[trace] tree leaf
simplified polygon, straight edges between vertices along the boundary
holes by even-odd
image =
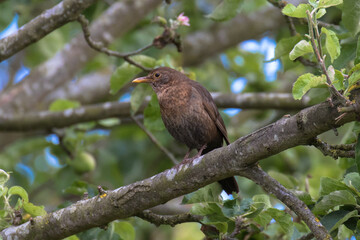
[[[50,104],[49,109],[49,110],[54,112],[57,111],[65,111],[63,110],[70,109],[80,107],[80,102],[71,100],[63,99],[58,99],[56,100]]]
[[[325,45],[325,47],[330,56],[331,60],[331,63],[338,57],[340,56],[340,45],[339,40],[336,35],[336,33],[331,30],[325,29],[327,28],[322,27],[321,30],[322,33],[326,34]]]
[[[4,185],[8,180],[9,180],[10,176],[8,173],[1,169],[0,170],[0,186]]]
[[[313,210],[312,210],[314,214],[324,214],[329,210],[337,206],[348,205],[356,205],[356,200],[352,193],[350,191],[344,190],[338,190],[340,191],[335,191],[330,193],[330,194],[325,196],[314,206]]]
[[[287,234],[291,235],[293,230],[293,223],[291,219],[291,216],[284,211],[274,208],[270,208],[266,210],[266,213],[270,215],[280,226],[283,231]]]
[[[345,28],[349,30],[353,35],[356,35],[360,30],[360,1],[356,0],[344,0],[343,5],[342,18],[342,22]]]
[[[297,191],[292,191],[297,197],[307,205],[311,205],[314,204],[314,201],[311,196],[308,192],[300,191],[295,190]]]
[[[332,192],[340,190],[347,190],[350,188],[345,184],[340,181],[341,180],[337,180],[327,177],[321,177],[320,182],[320,196],[324,196],[329,194]]]
[[[44,210],[44,206],[37,206],[29,202],[24,202],[23,206],[24,210],[32,216],[34,217],[37,216],[43,216],[47,214],[48,213]]]
[[[349,185],[350,189],[351,187],[355,188],[360,194],[360,176],[358,172],[351,172],[353,173],[349,173],[345,176],[344,181],[348,187]]]
[[[185,195],[182,201],[182,204],[203,203],[206,203],[215,202],[219,203],[220,201],[220,195],[222,191],[222,190],[219,184],[210,184],[210,185],[203,187],[196,191],[189,194]]]
[[[120,236],[122,240],[135,240],[135,230],[133,226],[129,222],[121,221],[116,221],[112,223],[114,231],[114,232]]]
[[[275,50],[275,58],[277,59],[281,57],[286,55],[288,56],[291,51],[297,43],[301,40],[301,36],[299,35],[297,35],[295,36],[281,39],[277,44]]]
[[[297,58],[306,54],[314,52],[313,51],[311,44],[308,41],[304,40],[302,40],[296,44],[289,54],[289,56],[290,60],[294,61]]]
[[[130,103],[131,105],[131,109],[132,113],[136,113],[140,107],[143,103],[145,99],[145,97],[151,95],[152,91],[150,85],[146,84],[138,84],[132,92],[131,95]]]
[[[144,113],[144,126],[148,129],[150,130],[161,131],[165,129],[165,127],[162,121],[161,116],[160,109],[156,95],[154,93],[147,107],[145,108]]]
[[[8,195],[16,195],[20,196],[23,200],[25,202],[29,202],[28,195],[28,194],[25,189],[19,186],[15,186],[11,187],[8,191]]]
[[[139,68],[126,62],[125,62],[115,70],[110,79],[110,91],[113,95],[114,94],[119,90],[127,83],[134,78],[136,74],[140,73],[142,70]],[[143,55],[137,55],[130,58],[132,59],[132,60],[148,68],[154,68],[156,64],[156,60],[153,58]]]
[[[222,208],[221,209],[224,215],[225,216],[229,218],[235,217],[241,215],[250,210],[250,207],[253,202],[252,199],[248,198],[245,199],[243,199],[240,203],[239,199],[226,200],[224,203]]]
[[[207,17],[215,21],[225,21],[230,19],[236,16],[238,8],[239,7],[242,0],[223,0],[215,9],[211,14],[207,15]]]
[[[318,6],[318,8],[327,8],[333,6],[335,6],[343,3],[343,0],[320,0]]]
[[[288,3],[282,10],[282,13],[288,16],[298,18],[306,18],[307,16],[306,12],[307,10],[311,12],[312,11],[312,7],[308,4],[300,4],[296,7],[292,4]]]
[[[342,209],[331,212],[323,217],[322,216],[321,222],[328,231],[331,232],[337,228],[342,224],[352,217],[358,216],[357,215],[357,211],[355,210],[351,211],[347,211]]]
[[[306,73],[306,74],[300,76],[296,81],[293,86],[292,92],[294,99],[300,99],[312,88],[324,87],[326,82],[326,79],[324,75],[320,76],[316,76],[310,73]]]
[[[351,75],[348,79],[348,88],[346,89],[350,89],[350,87],[357,83],[360,79],[360,71],[355,71],[355,72],[351,74]]]

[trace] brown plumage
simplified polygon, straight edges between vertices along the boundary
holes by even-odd
[[[200,84],[190,79],[185,75],[178,71],[167,67],[161,67],[152,71],[145,77],[135,79],[133,82],[139,83],[143,82],[150,83],[157,96],[159,102],[162,119],[166,128],[175,139],[186,144],[190,148],[184,159],[187,159],[189,153],[193,148],[198,150],[197,157],[223,145],[223,139],[228,145],[229,143],[224,122],[209,92]],[[234,177],[231,177],[218,181],[227,194],[234,192],[238,192],[238,186]]]

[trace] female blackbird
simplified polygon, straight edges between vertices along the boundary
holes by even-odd
[[[166,128],[175,139],[185,144],[189,147],[189,151],[184,158],[184,160],[188,159],[188,155],[192,149],[198,149],[197,157],[223,145],[223,139],[228,145],[229,143],[224,122],[209,92],[200,84],[190,79],[185,75],[178,71],[167,67],[161,67],[152,71],[146,76],[133,80],[134,83],[150,83],[157,96],[159,102],[162,119]],[[227,194],[234,192],[239,192],[238,186],[234,177],[231,177],[218,181]]]

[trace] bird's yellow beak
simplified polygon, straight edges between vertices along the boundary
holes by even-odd
[[[143,77],[137,78],[132,81],[134,83],[148,83],[152,82],[152,79],[147,76]]]

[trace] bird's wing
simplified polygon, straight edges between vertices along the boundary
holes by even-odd
[[[194,88],[202,95],[206,98],[202,98],[202,103],[206,111],[209,115],[210,117],[215,123],[218,129],[219,129],[223,136],[227,145],[231,144],[227,136],[227,132],[224,121],[223,120],[219,112],[211,95],[206,89],[198,83],[194,81],[195,84],[193,84]]]

